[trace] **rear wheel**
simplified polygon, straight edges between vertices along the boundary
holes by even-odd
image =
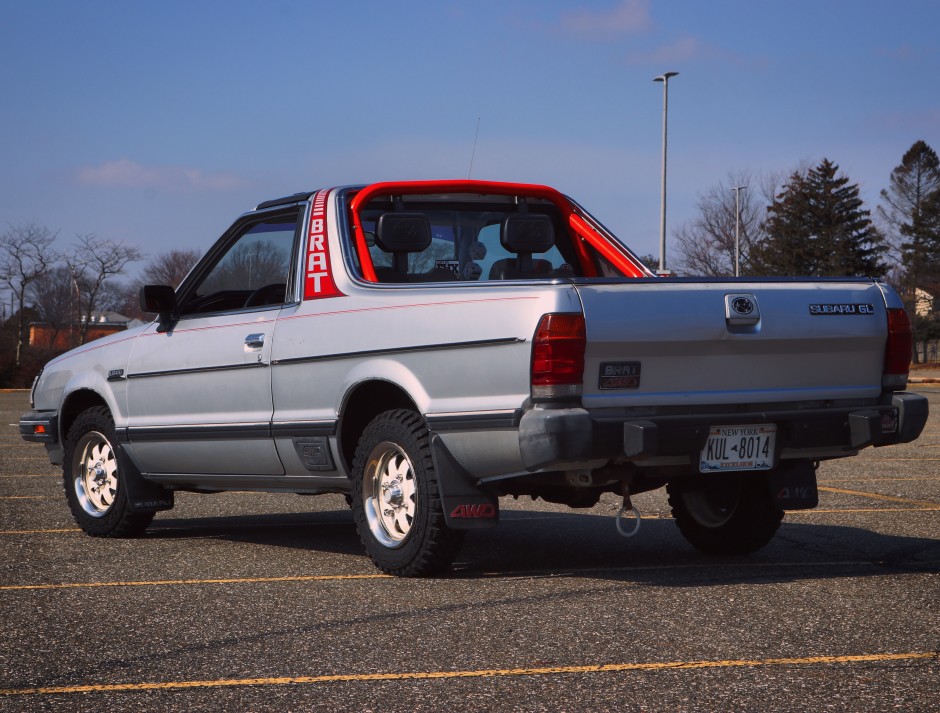
[[[418,414],[408,410],[395,410],[381,413],[365,429],[358,443],[353,464],[353,491],[351,504],[359,534],[367,552],[376,566],[386,573],[404,576],[425,576],[446,570],[453,562],[461,545],[463,533],[449,529],[445,522],[430,450],[429,436],[425,422]]]
[[[154,513],[137,513],[131,512],[120,466],[126,457],[116,444],[113,420],[107,408],[101,406],[87,409],[78,416],[69,429],[65,442],[65,455],[63,469],[65,493],[72,515],[83,531],[90,535],[106,537],[127,537],[142,534],[154,517]]]
[[[697,549],[708,554],[747,554],[762,548],[770,541],[780,526],[784,513],[776,504],[770,492],[765,474],[747,472],[696,476],[694,479],[667,484],[667,490],[673,515],[682,535]]]

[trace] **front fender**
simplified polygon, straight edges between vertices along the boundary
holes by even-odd
[[[71,422],[78,413],[92,403],[103,403],[110,410],[116,428],[120,430],[125,427],[128,419],[127,410],[125,370],[130,352],[131,340],[125,340],[116,343],[67,355],[71,358],[51,363],[43,373],[41,383],[42,395],[37,393],[37,409],[42,401],[49,408],[55,408],[60,414],[59,423],[60,437],[63,441]]]

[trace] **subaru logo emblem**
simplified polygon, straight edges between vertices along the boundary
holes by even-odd
[[[731,301],[731,306],[735,313],[744,316],[750,315],[754,310],[754,304],[752,300],[747,297],[737,297]]]

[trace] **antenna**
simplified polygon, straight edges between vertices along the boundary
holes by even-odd
[[[474,159],[481,118],[478,116],[477,120],[472,152],[471,155],[470,164],[468,174],[468,180],[471,178]]]

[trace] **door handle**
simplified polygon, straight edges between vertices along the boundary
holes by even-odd
[[[263,347],[265,337],[264,333],[249,334],[245,339],[245,343],[246,347],[254,349],[259,349]]]

